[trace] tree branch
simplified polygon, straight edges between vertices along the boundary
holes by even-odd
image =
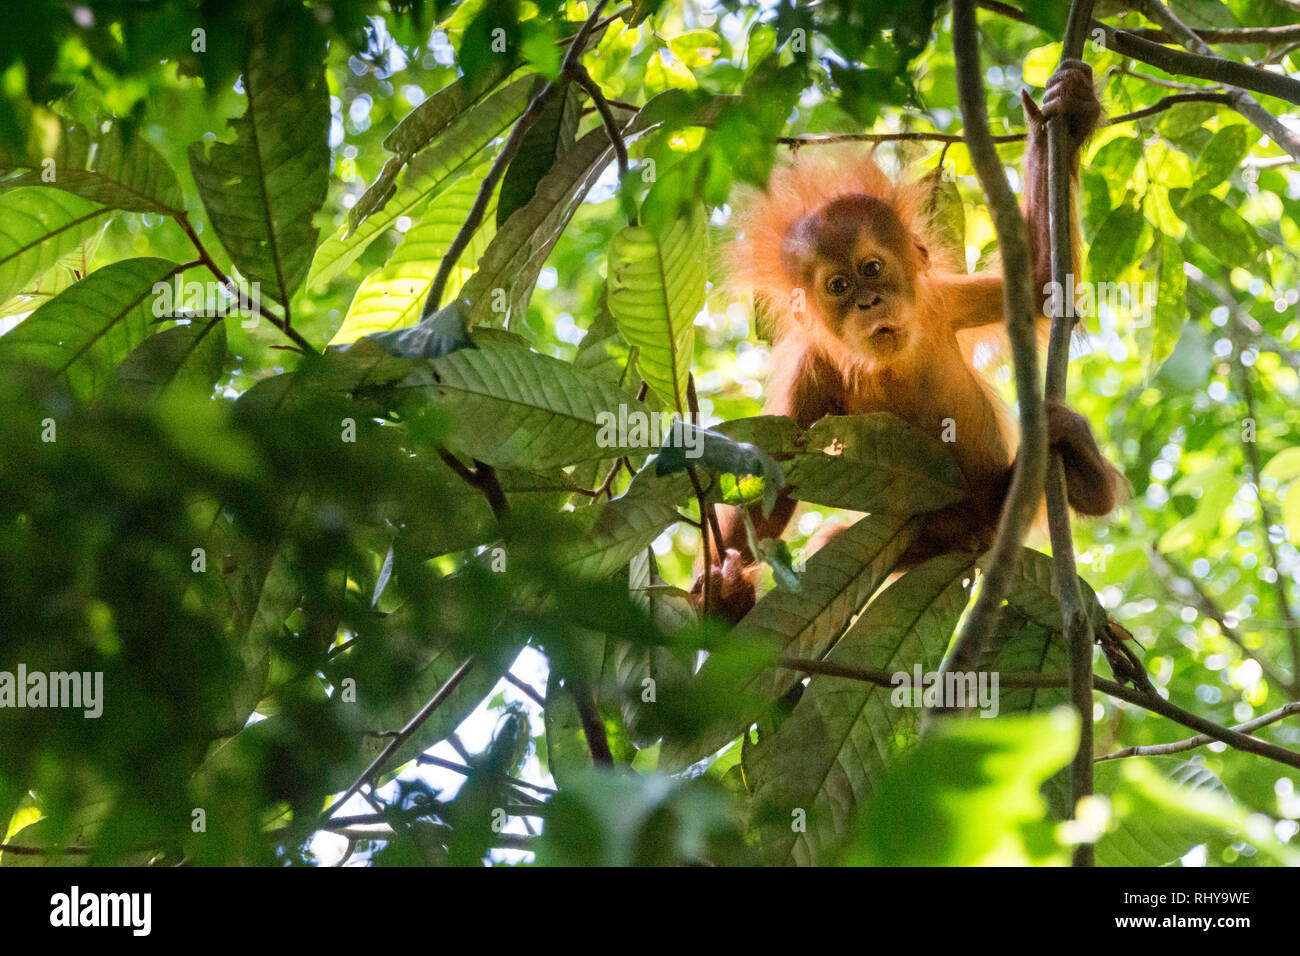
[[[1300,770],[1300,753],[1263,741],[1231,728],[1224,727],[1183,709],[1159,696],[1141,692],[1098,676],[1094,676],[1094,686],[1108,695],[1151,711],[1242,751],[1262,756]]]
[[[1093,768],[1092,663],[1094,636],[1084,605],[1075,560],[1063,457],[1059,451],[1049,452],[1046,482],[1047,514],[1052,553],[1054,583],[1057,591],[1069,661],[1069,696],[1080,722],[1080,742],[1071,766],[1072,808],[1093,792]],[[1054,115],[1047,121],[1049,225],[1051,244],[1051,275],[1058,288],[1071,287],[1074,267],[1071,198],[1071,147],[1066,115]],[[1062,400],[1066,392],[1070,340],[1076,320],[1071,309],[1062,309],[1052,317],[1046,368],[1045,401]],[[1081,58],[1094,0],[1072,0],[1063,44],[1062,61]],[[1093,844],[1081,842],[1073,852],[1074,866],[1092,866],[1094,862]]]
[[[890,142],[930,142],[950,144],[964,144],[966,135],[919,131],[892,133],[852,133],[816,134],[777,137],[776,142],[793,148],[851,142],[885,143]],[[1141,119],[1163,112],[1178,104],[1194,102],[1210,102],[1233,106],[1234,102],[1230,94],[1211,91],[1194,91],[1165,96],[1152,105],[1112,117],[1104,123],[1107,127]],[[999,145],[1026,141],[1027,133],[1021,132],[993,136],[992,141]]]
[[[232,278],[225,274],[216,263],[200,239],[189,220],[187,213],[172,217],[195,248],[201,261],[226,289],[238,292],[237,287]],[[287,318],[282,320],[263,305],[259,299],[255,305],[259,313],[297,345],[299,351],[307,355],[317,355],[317,351],[297,331],[292,328]]]
[[[1136,6],[1149,18],[1173,33],[1192,54],[1176,54],[1180,56],[1199,56],[1210,75],[1184,70],[1190,75],[1221,81],[1235,88],[1227,91],[1235,99],[1233,107],[1300,162],[1300,137],[1262,107],[1246,90],[1252,90],[1300,104],[1300,81],[1276,73],[1227,60],[1202,40],[1159,0],[1137,0]],[[1136,38],[1133,42],[1142,43],[1161,50],[1166,49]],[[1118,52],[1125,53],[1120,47],[1113,47]]]
[[[508,501],[493,467],[475,458],[473,468],[467,467],[454,455],[444,448],[438,446],[437,451],[442,461],[468,484],[483,493],[499,525],[503,527],[508,523],[510,511]]]
[[[1300,753],[1252,737],[1236,728],[1225,727],[1178,707],[1156,694],[1134,689],[1095,674],[1092,680],[1095,689],[1111,697],[1158,714],[1240,751],[1252,753],[1300,770]],[[778,662],[778,666],[814,674],[821,674],[869,683],[884,687],[892,687],[891,674],[880,669],[847,667],[826,662],[789,658]],[[1063,674],[999,674],[999,688],[1059,688],[1068,685],[1070,676]]]
[[[474,663],[473,658],[469,658],[455,671],[426,704],[392,739],[384,749],[349,787],[321,815],[322,824],[369,780],[373,780],[397,751],[415,732],[445,701],[468,674]]]
[[[1193,31],[1198,38],[1207,43],[1275,45],[1300,41],[1300,25],[1282,25],[1276,26],[1218,29],[1197,28]],[[1163,29],[1138,28],[1126,31],[1132,35],[1151,42],[1166,44],[1177,43],[1181,45],[1181,40],[1175,32]]]
[[[1096,757],[1095,762],[1138,756],[1165,756],[1188,751],[1214,742],[1215,738],[1205,734],[1200,734],[1191,738],[1166,744],[1128,747],[1114,752]],[[1275,723],[1295,714],[1300,714],[1300,702],[1292,701],[1269,713],[1232,727],[1232,731],[1240,733],[1249,733],[1262,727]]]
[[[1021,545],[1036,514],[1045,472],[1047,443],[1046,424],[1039,384],[1035,291],[1032,287],[1033,268],[1027,228],[990,134],[983,85],[974,0],[954,0],[953,40],[960,105],[970,156],[986,196],[1004,265],[1004,310],[1013,359],[1020,414],[1022,440],[994,543],[985,560],[980,592],[945,666],[945,670],[971,670],[995,627],[1003,600],[1009,592]]]

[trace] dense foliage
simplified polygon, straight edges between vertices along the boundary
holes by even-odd
[[[101,714],[0,700],[0,863],[384,863],[1064,863],[1076,841],[1096,840],[1099,864],[1296,863],[1298,767],[1218,744],[1096,763],[1096,797],[1072,809],[1064,776],[1079,736],[1062,684],[1015,685],[1012,677],[1066,670],[1046,536],[1031,539],[983,666],[1004,676],[997,719],[947,717],[930,724],[867,674],[937,671],[976,586],[980,555],[947,555],[891,577],[923,514],[961,498],[964,481],[943,443],[884,415],[826,419],[807,430],[759,412],[771,330],[725,286],[717,260],[735,187],[761,185],[796,136],[882,133],[881,159],[933,179],[935,212],[971,267],[996,256],[994,231],[961,136],[949,10],[937,0],[588,4],[555,0],[171,0],[161,3],[33,1],[0,46],[0,674],[102,674]],[[1090,622],[1101,635],[1123,627],[1155,693],[1222,726],[1242,724],[1300,699],[1300,276],[1300,173],[1211,80],[1171,74],[1114,51],[1099,32],[1085,50],[1111,120],[1085,151],[1079,193],[1088,280],[1137,290],[1086,315],[1072,355],[1069,396],[1133,486],[1130,502],[1110,519],[1074,529]],[[783,486],[807,504],[787,547],[765,541],[764,598],[734,630],[698,616],[686,591],[713,504],[770,499]],[[1066,4],[1040,0],[980,12],[987,103],[995,134],[1024,132],[1020,89],[1039,94],[1059,58]],[[1271,0],[1181,0],[1170,7],[1196,29],[1280,28],[1216,42],[1231,59],[1297,75],[1295,11]],[[1191,737],[1179,724],[1098,691],[1093,715],[1097,755]],[[805,560],[809,537],[839,510],[869,514]],[[705,432],[625,427],[698,408]],[[1300,731],[1283,719],[1256,734],[1296,755]],[[1152,25],[1101,3],[1096,14],[1114,28]],[[998,147],[1015,184],[1023,147],[1014,137]],[[988,371],[1012,397],[1011,369],[987,355]],[[1295,104],[1258,94],[1274,117]]]

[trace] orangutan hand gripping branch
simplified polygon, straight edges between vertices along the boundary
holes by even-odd
[[[823,152],[802,156],[773,174],[766,191],[753,197],[737,214],[738,238],[729,252],[731,274],[738,285],[750,288],[776,322],[765,413],[791,416],[804,429],[825,415],[889,412],[939,437],[945,426],[958,437],[953,447],[970,492],[962,502],[925,516],[921,536],[901,560],[904,567],[948,551],[985,549],[991,544],[1010,481],[1017,435],[1005,408],[971,360],[976,340],[1003,321],[1002,275],[993,270],[970,274],[943,257],[922,211],[928,186],[920,182],[893,181],[867,155]],[[1067,60],[1049,82],[1042,109],[1022,93],[1028,124],[1024,210],[1034,247],[1035,281],[1040,290],[1050,283],[1046,119],[1059,114],[1068,119],[1072,183],[1077,176],[1079,149],[1096,128],[1101,114],[1088,65]],[[1113,508],[1122,477],[1100,454],[1087,421],[1062,403],[1048,405],[1049,442],[1064,455],[1070,505],[1084,515],[1104,515]],[[754,605],[756,566],[739,511],[729,508],[721,523],[723,540],[710,572],[715,613],[735,622]],[[750,513],[758,538],[780,537],[794,513],[796,501],[783,495],[769,517],[753,507]],[[693,591],[702,596],[702,573]]]

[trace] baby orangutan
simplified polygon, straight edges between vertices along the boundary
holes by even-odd
[[[997,270],[969,274],[939,254],[922,210],[928,186],[890,180],[868,156],[820,152],[799,157],[773,174],[767,189],[737,214],[739,238],[730,253],[731,273],[739,285],[750,288],[775,321],[772,367],[764,412],[791,417],[804,429],[823,416],[887,411],[936,436],[955,428],[954,451],[970,490],[964,501],[925,516],[920,538],[902,558],[901,567],[953,550],[985,550],[992,542],[1012,473],[1015,435],[1002,403],[971,361],[978,330],[1003,323],[1002,276]],[[1077,175],[1079,149],[1096,127],[1101,114],[1087,65],[1067,60],[1049,82],[1042,111],[1023,94],[1029,126],[1024,210],[1034,248],[1035,282],[1042,290],[1051,280],[1047,198],[1046,119],[1057,114],[1068,118],[1072,180]],[[1122,477],[1101,455],[1086,419],[1055,401],[1047,409],[1050,443],[1063,454],[1070,504],[1083,515],[1104,515],[1113,508]],[[721,522],[723,542],[709,572],[714,612],[734,623],[754,605],[755,565],[741,514],[728,508]],[[783,495],[768,518],[755,505],[750,513],[758,538],[780,537],[795,511],[796,502]],[[698,602],[703,593],[703,573],[692,588]]]

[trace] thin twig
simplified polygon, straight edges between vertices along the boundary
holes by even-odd
[[[1156,745],[1132,746],[1107,754],[1096,757],[1095,762],[1138,756],[1165,756],[1188,751],[1212,743],[1216,739],[1204,734],[1200,734],[1193,737],[1175,742]],[[1300,714],[1300,702],[1292,701],[1271,712],[1243,723],[1235,725],[1229,729],[1243,734],[1252,732],[1265,726],[1275,723],[1295,714]]]
[[[511,672],[507,670],[504,675],[505,680],[523,692],[542,708],[546,708],[546,700],[536,689],[526,682],[516,676]]]
[[[485,772],[447,759],[428,754],[421,754],[416,759],[417,765],[430,765],[453,771],[468,776],[472,773],[481,773]],[[494,776],[517,787],[525,788],[549,795],[554,795],[559,792],[555,789],[503,774],[496,774]]]
[[[561,77],[559,81],[547,83],[529,104],[517,122],[481,184],[470,211],[442,259],[422,309],[421,321],[426,320],[438,310],[446,284],[455,265],[467,247],[484,216],[496,186],[520,148],[524,138],[550,101],[562,88],[564,83],[573,78],[575,65],[579,65],[582,54],[608,0],[600,0],[570,44],[561,63]]]
[[[601,719],[594,691],[584,683],[570,681],[570,690],[588,748],[589,753],[594,763],[599,766],[613,766],[614,762],[603,720]]]
[[[390,742],[343,794],[334,801],[322,814],[321,819],[325,821],[366,783],[376,777],[388,761],[400,748],[446,700],[465,678],[473,666],[473,658],[469,658],[459,666],[426,704]]]
[[[599,85],[580,61],[572,66],[573,79],[588,93],[600,114],[602,121],[615,149],[620,180],[627,174],[629,165],[628,151],[619,124],[612,112],[611,105],[605,97]]]
[[[238,289],[232,278],[225,274],[216,263],[200,239],[189,220],[187,213],[172,217],[194,246],[202,262],[227,289],[238,295]],[[286,316],[283,320],[263,306],[259,298],[255,304],[259,313],[295,343],[303,354],[314,355],[318,353],[302,335],[292,328],[287,316],[288,304],[285,304]]]
[[[1300,25],[1283,25],[1275,26],[1215,29],[1211,28],[1197,28],[1193,33],[1203,41],[1209,43],[1244,44],[1259,44],[1270,45],[1300,41]],[[1174,33],[1168,30],[1155,28],[1138,28],[1126,31],[1133,35],[1152,42],[1167,44],[1181,42],[1180,38]]]
[[[1151,711],[1231,746],[1235,749],[1265,757],[1294,768],[1300,769],[1300,753],[1266,742],[1218,724],[1183,709],[1159,696],[1136,690],[1099,676],[1094,676],[1093,681],[1095,688],[1115,698]]]
[[[932,142],[950,145],[966,143],[966,135],[916,131],[917,132],[809,134],[800,136],[777,137],[776,143],[796,148],[806,146],[827,145],[846,142],[886,143],[891,142]],[[1209,102],[1232,106],[1234,102],[1231,94],[1211,91],[1196,91],[1165,96],[1152,105],[1109,118],[1104,125],[1108,127],[1146,118],[1165,111],[1179,104],[1195,102]],[[1028,133],[1020,132],[991,137],[993,142],[999,145],[1026,141]]]
[[[779,661],[779,666],[812,674],[844,678],[887,688],[900,686],[895,679],[897,672],[884,669],[843,665],[824,660],[820,661],[800,658],[785,658]],[[1042,674],[1024,673],[1004,674],[997,672],[999,689],[1034,689],[1064,687],[1068,679],[1066,674]]]

